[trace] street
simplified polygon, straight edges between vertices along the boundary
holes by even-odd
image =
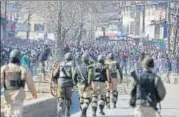
[[[167,84],[165,84],[167,91],[167,95],[164,101],[161,103],[162,109],[161,111],[162,117],[179,117],[179,100],[178,102],[179,97],[178,88],[179,90],[179,85]],[[134,115],[134,109],[132,108],[128,105],[129,99],[129,95],[120,95],[119,98],[118,102],[117,107],[116,109],[105,109],[106,114],[107,115],[102,117],[133,117]],[[72,113],[72,117],[78,117],[80,116],[80,112],[77,112],[77,106],[79,109],[79,105],[74,105],[77,104],[77,98],[73,98]],[[88,113],[88,117],[91,117],[91,107],[89,107]],[[98,116],[100,117],[101,116],[97,112]]]
[[[130,90],[129,83],[132,78],[130,74],[132,70],[136,71],[136,77],[140,83],[136,92],[137,103],[141,105],[143,101],[148,101],[152,103],[158,102],[166,95],[164,99],[161,103],[161,113],[162,117],[179,117],[179,28],[179,0],[173,1],[146,1],[142,0],[138,1],[109,1],[64,1],[4,1],[0,2],[1,10],[0,16],[1,26],[0,44],[1,84],[1,117],[7,116],[20,117],[53,117],[57,116],[57,107],[59,112],[64,109],[63,105],[67,107],[66,115],[72,117],[80,117],[81,113],[80,104],[81,103],[83,117],[87,116],[92,117],[92,107],[93,105],[94,116],[97,109],[97,116],[100,117],[99,112],[106,117],[133,117],[135,109],[129,106],[130,95],[129,97]],[[112,86],[113,103],[117,104],[117,108],[108,109],[104,106],[109,104],[109,92],[105,91]],[[167,93],[165,93],[164,88],[160,80],[156,80],[156,74],[160,76],[165,85]],[[142,114],[141,117],[148,115],[153,117],[155,115],[151,115],[140,110]],[[100,110],[96,107],[100,104]],[[151,114],[156,114],[152,111]]]

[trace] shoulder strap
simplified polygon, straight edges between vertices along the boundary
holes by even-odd
[[[77,67],[80,73],[80,74],[84,80],[86,79],[81,71],[80,66],[79,68],[79,64]]]
[[[4,82],[4,88],[7,89],[5,81],[6,79],[6,70],[9,69],[9,64],[5,66],[5,70],[3,71],[4,79],[3,78]]]
[[[65,70],[64,71],[64,67],[62,67],[61,71],[62,69],[62,71],[65,75],[67,77],[71,77],[69,76],[68,76]],[[71,72],[71,68],[70,70],[70,74],[72,77]],[[64,63],[65,65],[67,64],[65,63]]]
[[[22,66],[20,66],[20,68],[21,80],[25,80],[25,76],[23,74],[22,76]],[[28,72],[28,71],[27,70],[27,72]],[[23,76],[23,79],[22,77]]]

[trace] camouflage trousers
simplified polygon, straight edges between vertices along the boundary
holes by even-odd
[[[57,103],[57,117],[63,117],[64,114],[66,117],[67,117],[71,116],[70,115],[71,98],[73,93],[73,87],[63,87],[63,88],[59,86],[58,89],[57,94],[58,98]]]
[[[92,90],[91,86],[89,86],[85,88],[85,85],[83,84],[77,84],[79,94],[80,98],[80,107],[81,109],[88,108],[89,105],[91,101],[92,91]]]
[[[13,101],[12,104],[6,104],[5,107],[5,114],[4,112],[5,117],[22,117],[23,109],[23,101],[19,101],[21,100],[17,101]]]
[[[105,104],[106,90],[106,86],[105,82],[94,82],[92,83],[93,87],[92,85],[93,90],[92,97],[92,108],[95,107],[93,108],[97,108],[98,104],[100,105],[98,106],[103,106],[104,108]]]
[[[117,103],[118,97],[118,92],[117,87],[118,83],[117,78],[112,78],[112,87],[108,88],[107,86],[106,99],[106,104],[108,108],[110,108],[110,104],[111,100],[115,105]]]
[[[146,107],[138,105],[137,107],[136,105],[135,112],[135,117],[156,117],[156,113],[154,109],[151,107]]]

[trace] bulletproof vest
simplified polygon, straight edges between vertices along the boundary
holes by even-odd
[[[150,72],[151,73],[147,72],[145,72],[141,74],[139,78],[139,85],[137,85],[137,91],[136,96],[137,100],[140,99],[138,100],[142,100],[146,101],[147,100],[146,97],[145,93],[146,94],[149,96],[150,96],[151,99],[154,103],[155,105],[157,102],[157,91],[155,85],[155,80],[156,76],[155,74]]]
[[[19,90],[20,88],[24,88],[25,86],[25,81],[23,77],[22,76],[24,75],[21,75],[21,71],[17,72],[12,72],[8,70],[8,66],[7,68],[4,72],[4,86],[5,90]]]
[[[118,68],[117,63],[118,62],[112,61],[111,62],[110,61],[108,65],[109,65],[110,74],[112,78],[117,78],[117,68],[118,70],[117,66]]]
[[[84,64],[80,64],[82,65],[78,66],[78,82],[81,83],[85,83],[87,81],[88,77],[88,65]]]
[[[107,80],[106,71],[106,66],[101,64],[96,64],[94,68],[94,77],[93,81],[98,81],[105,82]]]
[[[72,78],[72,66],[73,66],[72,62],[64,62],[60,63],[60,71],[59,78],[63,78],[70,79]]]

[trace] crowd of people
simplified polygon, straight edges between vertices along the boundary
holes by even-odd
[[[139,84],[134,80],[132,84],[131,100],[130,105],[136,107],[136,116],[142,117],[141,113],[147,114],[152,114],[152,117],[155,117],[155,108],[156,104],[163,100],[166,94],[165,88],[162,81],[162,78],[155,74],[162,74],[167,73],[166,77],[168,80],[171,73],[179,74],[179,55],[170,56],[166,53],[166,49],[157,48],[157,46],[153,44],[144,46],[140,44],[140,45],[126,41],[114,41],[110,40],[106,41],[100,41],[95,40],[91,41],[78,43],[75,41],[67,41],[62,48],[64,55],[62,60],[60,60],[60,64],[56,66],[56,68],[52,70],[52,78],[58,82],[57,94],[58,100],[57,116],[60,117],[65,113],[65,117],[70,117],[70,113],[71,99],[73,92],[74,85],[78,88],[81,112],[81,117],[87,117],[87,110],[90,103],[92,106],[92,116],[97,117],[97,108],[99,108],[101,115],[105,115],[104,109],[105,105],[110,109],[110,104],[113,103],[113,108],[116,108],[118,97],[118,84],[122,84],[124,75],[130,75],[134,78],[140,76],[141,83]],[[25,81],[28,85],[34,98],[37,98],[37,96],[32,76],[30,74],[32,71],[32,75],[36,75],[37,68],[44,68],[40,71],[45,71],[52,63],[49,64],[50,58],[59,53],[55,53],[55,41],[47,40],[46,41],[40,40],[32,40],[14,39],[12,40],[5,40],[2,45],[1,54],[1,58],[3,66],[1,70],[1,75],[6,82],[2,82],[5,90],[5,97],[11,97],[11,95],[20,96],[24,91]],[[13,114],[18,117],[22,117],[22,106],[19,106],[23,104],[24,97],[18,98],[15,100],[7,100],[9,104],[9,108],[7,114],[11,115]],[[15,113],[16,110],[11,111],[10,107],[14,107],[12,106],[18,103],[18,113]],[[145,95],[142,88],[138,88],[139,85],[145,89],[147,93],[152,94],[147,97],[151,100],[146,99]],[[145,107],[141,101],[142,100],[148,100],[149,107]],[[139,111],[141,108],[146,109],[146,113]],[[64,100],[66,105],[65,112],[63,106]],[[6,74],[12,74],[11,78],[10,76]],[[13,93],[7,92],[12,90]],[[20,92],[15,92],[20,90]]]
[[[50,53],[53,53],[53,49],[54,41],[48,40],[47,41],[41,40],[28,40],[16,38],[15,39],[5,40],[1,45],[1,65],[7,64],[9,60],[9,57],[11,50],[16,49],[17,49],[21,50],[22,54],[22,60],[23,58],[25,59],[21,61],[24,63],[22,64],[29,64],[27,65],[33,74],[36,75],[37,72],[36,72],[38,65],[39,67],[39,62],[41,58],[40,58],[41,56],[44,52],[46,48],[48,48],[50,49]],[[48,60],[51,58],[47,58]]]
[[[139,55],[143,52],[145,52],[151,54],[154,60],[156,65],[155,70],[156,68],[156,73],[162,73],[160,74],[166,73],[167,69],[170,67],[172,73],[174,73],[179,74],[179,55],[169,57],[166,52],[167,52],[167,50],[162,48],[162,49],[158,48],[154,45],[137,46],[126,41],[96,41],[82,42],[79,44],[74,41],[69,43],[69,41],[64,44],[63,50],[66,52],[72,52],[75,57],[77,62],[81,62],[79,60],[82,55],[84,52],[88,52],[91,58],[95,61],[97,60],[97,56],[100,55],[104,55],[104,56],[111,52],[114,53],[115,57],[120,64],[125,73],[129,72],[132,68],[137,66],[137,62],[139,59]],[[5,40],[1,46],[2,46],[1,51],[1,65],[9,63],[8,62],[9,58],[9,54],[11,50],[17,48],[21,50],[23,55],[27,56],[29,59],[29,67],[33,73],[36,76],[36,72],[39,65],[40,54],[44,53],[45,49],[46,48],[50,48],[51,57],[48,57],[47,62],[51,59],[55,52],[55,41],[49,40],[45,41],[41,40],[34,40],[16,39],[13,39],[9,40]],[[171,62],[171,67],[170,65]]]
[[[120,64],[122,68],[126,74],[132,69],[137,66],[138,61],[141,53],[143,52],[147,53],[151,55],[155,61],[156,66],[155,69],[156,73],[161,73],[159,74],[167,73],[165,72],[169,69],[171,69],[171,72],[174,73],[179,74],[179,54],[178,54],[174,56],[169,56],[167,53],[167,49],[161,48],[161,49],[154,45],[137,46],[126,42],[120,41],[93,41],[86,43],[82,43],[79,45],[75,43],[75,42],[68,45],[67,48],[70,48],[67,50],[71,51],[76,58],[80,58],[80,57],[84,52],[88,52],[91,58],[95,61],[97,60],[97,56],[100,55],[106,56],[110,52],[114,54],[117,61],[121,63]]]

